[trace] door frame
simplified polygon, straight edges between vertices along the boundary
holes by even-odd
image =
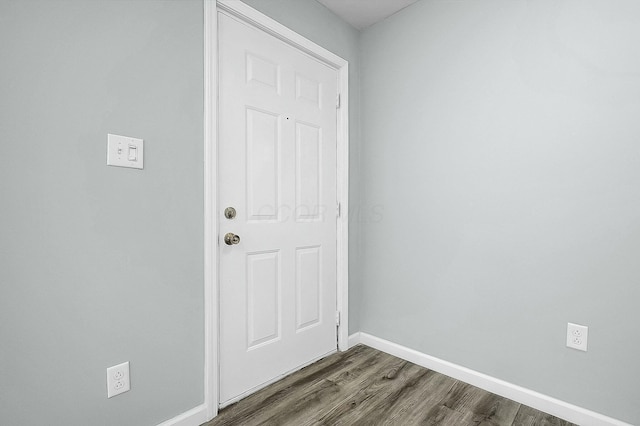
[[[349,121],[348,62],[240,1],[234,0],[204,0],[205,31],[204,50],[204,86],[205,90],[204,105],[204,210],[204,244],[204,295],[205,299],[204,308],[205,355],[204,364],[205,381],[204,386],[204,401],[207,419],[217,416],[219,401],[219,264],[218,235],[219,231],[217,162],[218,142],[218,42],[217,13],[223,11],[247,23],[272,35],[299,50],[319,60],[337,71],[338,81],[339,107],[337,111],[337,200],[339,207],[337,222],[337,310],[340,314],[340,323],[338,327],[338,350],[343,351],[348,350],[348,224],[349,212],[348,199],[349,177]]]

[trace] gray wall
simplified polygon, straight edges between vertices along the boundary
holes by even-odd
[[[203,30],[203,1],[0,0],[0,196],[0,414],[0,424],[82,425],[86,424],[153,425],[203,403]],[[351,62],[352,201],[357,205],[359,129],[358,103],[358,32],[313,0],[256,1],[252,5]],[[145,139],[145,167],[143,171],[105,166],[107,132]],[[105,368],[126,361],[131,363],[132,390],[111,400],[106,398]],[[352,262],[358,262],[357,221],[352,226]],[[352,331],[359,329],[356,322],[359,297],[352,297]],[[352,277],[353,289],[358,290],[357,277]]]
[[[203,399],[203,1],[23,1],[0,0],[0,397],[0,425],[153,425],[199,405]],[[143,171],[105,166],[107,132],[145,139],[145,167]],[[111,399],[106,399],[106,367],[130,360],[132,391]]]
[[[640,310],[637,305],[640,298],[640,119],[640,3],[632,0],[530,1],[517,0],[449,1],[422,1],[362,33],[362,203],[385,206],[383,220],[362,225],[362,281],[361,330],[443,359],[634,424],[640,424],[638,381],[640,374]],[[579,352],[565,347],[566,322],[589,325],[589,352]]]
[[[640,6],[634,1],[423,1],[360,34],[313,0],[245,0],[249,4],[351,62],[351,71],[351,332],[361,330],[599,412],[640,425],[636,380],[640,375],[640,338],[637,332],[640,267],[640,214],[638,152],[640,97]],[[203,397],[203,165],[202,1],[0,1],[0,317],[0,424],[92,424],[153,425],[202,403]],[[145,171],[105,167],[107,132],[145,138]],[[109,401],[105,396],[105,367],[130,360],[132,391]],[[569,320],[590,326],[589,353],[564,348],[565,325]]]
[[[349,287],[349,332],[353,333],[359,330],[361,279],[360,268],[360,227],[373,213],[373,207],[362,204],[360,197],[360,154],[361,150],[360,137],[360,32],[342,20],[315,0],[242,0],[247,4],[337,55],[349,62],[350,139],[350,187],[349,191],[350,203],[349,238],[350,242],[349,255]]]

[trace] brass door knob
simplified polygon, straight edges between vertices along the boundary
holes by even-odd
[[[224,216],[228,219],[234,219],[236,216],[236,210],[232,207],[227,207],[224,212]]]
[[[231,233],[227,233],[224,237],[225,244],[230,245],[235,245],[239,243],[240,242],[240,238],[238,235]]]

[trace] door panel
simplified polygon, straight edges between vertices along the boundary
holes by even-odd
[[[280,127],[278,115],[270,112],[257,111],[251,108],[247,108],[246,120],[247,148],[246,166],[247,172],[247,184],[246,188],[249,218],[253,221],[270,220],[277,220],[277,208],[279,204],[279,186],[281,175],[278,162],[279,154]]]
[[[269,381],[336,350],[336,117],[337,74],[335,70],[278,39],[221,12],[219,16],[219,174],[220,236],[231,232],[240,236],[239,244],[227,245],[220,239],[220,402],[224,404],[258,388]],[[227,219],[222,213],[227,206],[236,208],[235,219]]]
[[[315,247],[301,248],[296,248],[296,330],[299,331],[304,329],[321,323],[322,303],[321,250],[320,246]]]
[[[321,129],[314,126],[302,123],[296,123],[296,204],[299,208],[296,212],[296,220],[301,221],[322,221],[321,212],[319,211],[321,206],[322,183],[321,138]]]
[[[247,332],[248,339],[247,348],[252,349],[259,345],[273,341],[280,337],[281,323],[280,292],[281,283],[279,269],[279,251],[271,251],[270,252],[252,253],[247,254]]]

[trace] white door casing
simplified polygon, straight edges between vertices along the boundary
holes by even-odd
[[[218,16],[219,52],[218,188],[220,321],[220,405],[226,405],[283,375],[336,350],[337,256],[337,117],[336,106],[338,75],[335,69],[275,37],[236,18],[221,12]],[[225,245],[223,238],[226,233],[239,234],[240,242],[236,245]],[[225,207],[233,207],[238,215],[230,220],[223,215]]]

